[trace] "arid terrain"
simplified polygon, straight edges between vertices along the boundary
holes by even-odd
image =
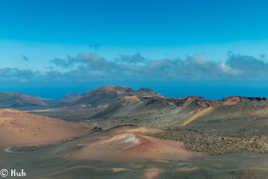
[[[73,94],[58,100],[49,100],[17,93],[0,93],[0,100],[0,159],[0,168],[24,168],[27,173],[27,178],[38,179],[115,178],[134,178],[155,179],[159,178],[222,179],[232,178],[243,179],[268,178],[268,101],[263,97],[244,97],[238,96],[225,98],[220,100],[208,100],[198,96],[193,96],[182,98],[167,98],[149,89],[134,90],[127,87],[110,86],[96,89],[92,91],[77,95]]]

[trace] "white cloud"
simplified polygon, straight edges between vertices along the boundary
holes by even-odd
[[[227,74],[234,75],[238,75],[242,73],[241,71],[234,69],[231,67],[227,65],[223,62],[219,64],[221,65],[220,66],[223,72]]]

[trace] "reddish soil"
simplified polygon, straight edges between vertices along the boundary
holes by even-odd
[[[110,161],[118,161],[141,160],[151,159],[156,160],[187,160],[202,156],[204,154],[187,151],[184,147],[184,143],[170,140],[163,140],[148,136],[145,135],[149,133],[161,132],[153,129],[137,128],[128,128],[124,127],[122,128],[118,128],[108,132],[106,134],[85,139],[81,140],[79,144],[78,144],[81,148],[66,156],[75,159],[80,159]]]
[[[84,127],[77,123],[66,122],[61,120],[31,114],[11,109],[0,109],[0,149],[10,146],[19,145],[44,145],[57,142],[77,136],[85,134],[89,132],[89,129]]]

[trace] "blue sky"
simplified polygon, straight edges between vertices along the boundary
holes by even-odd
[[[145,87],[152,88],[169,96],[201,95],[210,98],[219,98],[232,95],[268,96],[267,87],[264,82],[268,73],[268,67],[266,58],[268,43],[268,26],[267,1],[254,0],[164,0],[113,0],[29,0],[25,1],[17,0],[1,0],[0,5],[0,81],[4,84],[0,89],[4,91],[19,91],[46,97],[59,97],[69,93],[79,93],[103,85],[127,85],[134,88]]]

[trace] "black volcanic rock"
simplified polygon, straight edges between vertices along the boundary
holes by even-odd
[[[176,106],[183,107],[202,108],[206,108],[212,106],[214,106],[219,103],[218,102],[214,100],[208,100],[199,96],[187,96],[189,97],[181,98],[168,98],[169,101],[174,103]]]
[[[264,101],[268,100],[267,99],[266,97],[250,97],[234,96],[230,96],[232,97],[228,97],[221,100],[219,101],[224,105],[232,105],[242,103],[256,103]]]

